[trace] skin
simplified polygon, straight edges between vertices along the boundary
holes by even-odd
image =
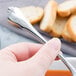
[[[12,45],[9,45],[11,46],[5,48],[0,51],[0,76],[44,76],[46,72],[52,63],[55,59],[58,54],[61,47],[61,43],[59,39],[55,38],[52,39],[45,44],[44,45],[40,44],[26,43],[20,43]]]

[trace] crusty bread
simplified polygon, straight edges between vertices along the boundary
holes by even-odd
[[[76,15],[73,15],[69,18],[67,28],[73,40],[76,41]]]
[[[63,30],[65,25],[68,18],[64,18],[57,16],[56,20],[52,28],[52,30],[50,34],[55,37],[61,37],[61,34]]]
[[[62,35],[63,39],[67,40],[68,41],[73,42],[73,41],[70,34],[69,33],[67,28],[67,24],[66,24],[62,32]]]
[[[73,16],[72,17],[68,19],[65,25],[65,27],[62,33],[62,37],[66,40],[72,42],[76,42],[76,40],[75,36],[70,35],[73,34],[75,34],[71,31],[73,26],[73,22],[71,25],[71,23]],[[76,26],[74,24],[75,28],[76,28]],[[72,26],[71,28],[68,27]],[[76,31],[73,30],[75,32],[76,34]],[[76,23],[76,22],[75,21],[75,23]]]
[[[58,8],[57,12],[58,10],[58,15],[60,15],[62,17],[66,17],[70,15],[71,15],[71,14],[76,12],[76,0],[69,0],[65,1],[63,3],[59,4]]]
[[[56,2],[52,0],[50,0],[46,5],[44,9],[44,16],[40,24],[40,29],[46,32],[50,32],[51,31],[51,27],[52,27],[55,21],[57,12],[57,2]]]
[[[29,20],[31,24],[34,24],[38,22],[42,19],[43,15],[44,11],[43,13],[43,8],[39,7],[31,6],[28,6],[20,8],[21,11],[26,18],[27,19]]]

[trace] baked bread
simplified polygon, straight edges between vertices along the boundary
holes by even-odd
[[[67,24],[66,24],[62,32],[62,36],[64,40],[66,40],[70,42],[73,42],[72,38],[68,31],[67,26]]]
[[[57,17],[54,24],[52,28],[52,31],[50,33],[52,36],[57,37],[61,37],[62,32],[65,26],[66,22],[68,18],[64,18],[57,16]]]
[[[73,40],[76,42],[76,15],[72,15],[69,19],[68,22],[68,23],[67,27],[69,28],[67,28]]]
[[[76,42],[76,15],[72,15],[68,20],[66,23],[65,27],[62,33],[62,37],[66,40],[70,41],[71,42]]]
[[[57,11],[59,16],[63,17],[67,17],[67,16],[71,15],[71,14],[76,12],[76,0],[69,0],[65,1],[63,3],[59,4],[58,9]]]
[[[53,1],[54,0],[49,0],[49,1],[46,5],[44,9],[44,16],[40,24],[40,28],[42,31],[49,32],[51,31],[51,27],[52,27],[55,21],[57,12],[57,2]]]
[[[31,24],[34,24],[38,22],[42,19],[43,15],[44,11],[43,13],[43,8],[39,7],[31,6],[27,6],[25,7],[19,8],[23,14],[26,18],[27,19],[28,19]]]

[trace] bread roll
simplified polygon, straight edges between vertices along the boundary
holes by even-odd
[[[58,12],[58,16],[59,15],[62,17],[66,17],[70,15],[71,15],[71,14],[76,12],[76,0],[68,0],[64,2],[63,3],[59,4],[57,12]]]
[[[56,18],[57,8],[57,2],[53,1],[54,0],[49,0],[49,1],[46,5],[44,9],[44,16],[40,24],[40,29],[46,32],[50,32],[51,31],[51,27],[52,27],[54,23]]]

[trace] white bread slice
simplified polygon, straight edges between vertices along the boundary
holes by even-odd
[[[20,9],[23,14],[26,18],[27,19],[29,20],[31,24],[34,24],[38,22],[42,19],[44,11],[43,12],[43,8],[39,7],[31,6],[27,6],[25,7],[21,7]]]
[[[76,42],[72,36],[71,35],[69,31],[68,30],[69,19],[66,23],[63,31],[62,34],[63,39],[64,39],[70,42]]]
[[[67,28],[73,40],[76,41],[76,15],[72,15],[68,21],[68,23]]]
[[[73,41],[70,34],[69,33],[67,29],[67,25],[65,25],[65,27],[62,33],[62,35],[63,39],[68,41],[73,42]]]
[[[52,27],[55,21],[57,12],[57,2],[53,1],[54,0],[49,0],[49,1],[46,5],[44,9],[44,16],[40,24],[40,28],[42,31],[49,32],[51,31],[51,27]]]
[[[64,3],[59,4],[58,8],[57,12],[58,10],[58,15],[60,15],[62,17],[66,17],[70,15],[75,12],[76,12],[76,0],[68,0],[66,1],[62,2]]]
[[[52,30],[50,34],[55,37],[61,37],[62,32],[64,28],[68,18],[64,18],[57,16],[56,20],[52,28]]]

